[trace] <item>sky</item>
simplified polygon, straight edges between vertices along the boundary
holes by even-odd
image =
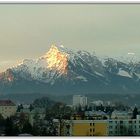
[[[43,55],[48,51],[51,44],[61,44],[67,48],[75,50],[86,50],[90,52],[95,52],[97,55],[113,57],[116,56],[126,56],[129,54],[134,54],[140,58],[140,4],[134,5],[136,4],[0,4],[0,72],[10,67],[15,66],[19,62],[20,62],[24,59],[35,59]]]

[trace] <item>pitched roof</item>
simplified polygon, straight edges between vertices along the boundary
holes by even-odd
[[[0,100],[0,106],[15,106],[15,104],[10,100]]]

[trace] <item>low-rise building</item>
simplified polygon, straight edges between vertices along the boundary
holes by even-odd
[[[17,109],[16,104],[15,106],[15,102],[14,104],[11,100],[0,100],[0,114],[5,118],[9,117],[15,114]]]
[[[90,103],[90,104],[95,106],[99,106],[104,104],[105,103],[101,100],[96,100]]]
[[[116,119],[98,120],[64,120],[62,124],[61,125],[61,135],[66,136],[140,136],[140,114],[139,116],[138,114],[136,119]]]
[[[138,114],[136,119],[114,119],[108,120],[108,135],[111,136],[140,136],[140,118]]]
[[[106,113],[102,111],[85,111],[85,118],[89,120],[89,119],[96,120],[102,120],[110,118],[108,117],[110,116]]]
[[[41,108],[34,108],[34,109],[30,111],[30,109],[28,108],[23,108],[25,109],[21,109],[20,112],[17,112],[17,116],[21,116],[19,115],[24,114],[24,116],[28,119],[31,124],[32,126],[36,117],[37,118],[39,122],[39,120],[44,120],[46,113],[45,109]]]
[[[82,120],[83,118],[82,116],[84,115],[78,114],[73,114],[71,117],[72,120]],[[85,119],[86,118],[84,118],[84,119]]]
[[[64,135],[75,136],[107,136],[108,132],[107,127],[108,129],[108,124],[107,120],[69,120],[69,121],[67,120],[65,124],[64,122],[64,133],[65,131]]]
[[[131,119],[132,117],[132,112],[124,111],[118,111],[116,110],[112,112],[111,118],[114,119]]]

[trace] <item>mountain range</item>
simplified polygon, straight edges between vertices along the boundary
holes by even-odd
[[[126,93],[140,93],[140,61],[135,62],[131,61],[126,62],[120,59],[108,58],[101,59],[94,53],[90,53],[86,51],[75,51],[68,49],[61,45],[61,46],[52,45],[49,50],[46,54],[37,59],[26,59],[20,64],[15,67],[10,68],[0,74],[0,94],[6,94],[19,93],[17,94],[26,93],[46,93],[58,95],[61,94],[94,94],[94,93],[98,94],[103,93],[101,94],[108,93],[117,94],[117,93],[121,94]]]

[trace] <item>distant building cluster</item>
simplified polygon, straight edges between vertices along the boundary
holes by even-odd
[[[5,120],[7,118],[15,115],[16,117],[15,123],[18,124],[23,118],[23,117],[28,120],[31,125],[32,126],[36,125],[38,129],[43,129],[43,133],[45,131],[52,130],[49,132],[58,136],[140,136],[140,114],[137,108],[128,108],[118,103],[116,104],[109,101],[96,100],[89,103],[86,96],[80,95],[74,95],[72,105],[67,105],[65,106],[61,103],[54,107],[56,108],[54,116],[57,112],[57,117],[51,116],[50,115],[48,110],[47,112],[45,108],[38,107],[34,107],[30,105],[18,105],[18,106],[10,100],[0,100],[0,113]],[[29,135],[32,135],[27,133],[23,134],[18,135],[20,136]],[[70,113],[69,117],[65,114]],[[50,135],[48,134],[44,133],[46,134],[44,135]],[[20,121],[17,119],[20,118]],[[59,111],[56,109],[60,109]],[[60,110],[62,111],[60,114]],[[55,131],[54,133],[54,129],[55,127]],[[66,109],[69,108],[68,110]]]
[[[140,116],[138,115],[136,119],[116,119],[98,120],[69,120],[65,121],[64,130],[62,135],[67,136],[126,136],[124,135],[131,136],[140,136]],[[68,126],[70,127],[67,127]]]

